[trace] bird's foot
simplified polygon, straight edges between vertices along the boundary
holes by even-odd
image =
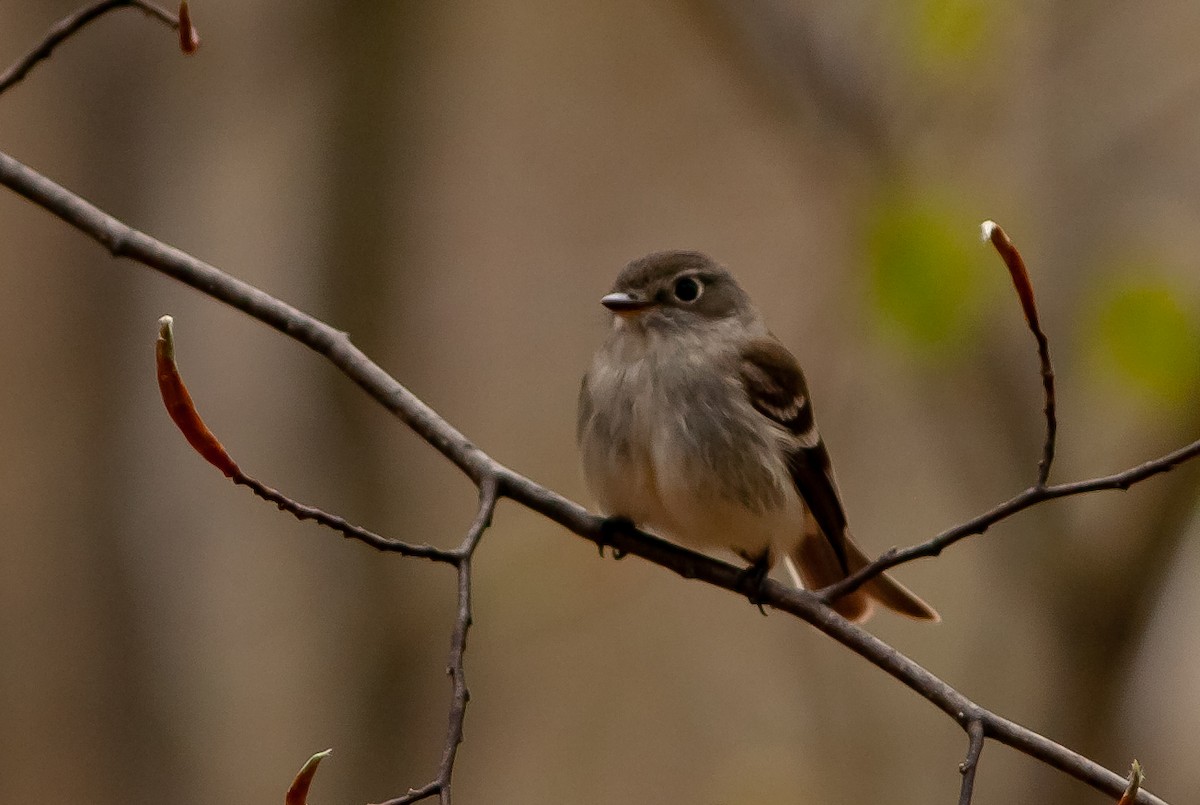
[[[759,609],[760,613],[765,616],[766,612],[763,605],[764,597],[763,588],[767,580],[771,564],[769,552],[752,560],[750,565],[739,572],[736,584],[738,590],[747,596],[750,603]]]
[[[614,559],[622,559],[626,556],[626,552],[615,547],[612,543],[612,537],[621,534],[627,534],[636,531],[636,525],[629,518],[618,516],[604,518],[600,527],[600,539],[597,544],[601,558],[604,558],[604,550],[606,546],[611,548]]]

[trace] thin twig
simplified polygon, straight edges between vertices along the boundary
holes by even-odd
[[[462,740],[466,706],[469,696],[465,683],[464,662],[467,633],[471,623],[471,562],[482,535],[492,520],[500,491],[499,482],[495,474],[484,475],[479,484],[479,510],[461,543],[454,551],[443,551],[427,546],[415,546],[384,537],[349,523],[341,517],[296,501],[245,473],[201,417],[178,367],[173,317],[167,315],[160,318],[155,350],[156,376],[163,402],[173,422],[198,454],[238,485],[248,486],[256,495],[303,520],[309,519],[380,550],[452,564],[457,570],[458,607],[451,638],[451,650],[447,670],[452,678],[452,698],[447,736],[437,778],[420,789],[413,790],[395,802],[399,805],[439,794],[442,805],[450,805],[453,769],[458,747]],[[305,805],[309,783],[323,755],[314,755],[297,777],[288,793],[288,804]]]
[[[917,558],[937,556],[947,547],[968,536],[982,534],[992,525],[1024,509],[1050,499],[1106,489],[1124,489],[1153,475],[1169,470],[1200,453],[1200,440],[1157,459],[1115,475],[1069,484],[1049,486],[1048,480],[1055,453],[1057,424],[1054,375],[1049,353],[1048,340],[1039,322],[1034,291],[1024,260],[1003,229],[989,219],[982,224],[983,238],[992,244],[1006,264],[1028,325],[1037,342],[1043,388],[1046,429],[1042,455],[1035,484],[1013,498],[965,523],[948,530],[928,541],[902,550],[892,549],[846,578],[819,591],[823,601],[832,602],[854,591],[884,571]]]
[[[472,623],[471,596],[471,565],[474,553],[484,532],[491,523],[501,490],[498,476],[488,474],[480,483],[479,505],[477,514],[462,543],[453,553],[457,570],[458,598],[456,618],[451,638],[451,646],[447,669],[452,682],[452,701],[449,709],[447,733],[437,776],[434,780],[418,789],[412,789],[403,796],[388,801],[381,805],[407,805],[438,794],[440,805],[451,805],[452,776],[458,748],[462,741],[466,709],[470,696],[465,680],[464,661],[468,632]]]
[[[56,23],[47,33],[41,42],[7,69],[0,76],[0,95],[23,79],[36,64],[50,57],[57,46],[99,17],[118,8],[129,7],[137,8],[174,30],[178,30],[180,26],[178,18],[165,9],[144,0],[102,0],[80,10]]]
[[[1053,499],[1106,490],[1126,490],[1139,482],[1168,471],[1200,455],[1200,439],[1169,453],[1118,473],[1077,482],[1038,487],[1030,487],[1001,504],[963,523],[946,530],[928,541],[902,549],[891,549],[866,566],[845,579],[818,591],[822,600],[830,602],[852,592],[877,575],[896,566],[921,558],[935,557],[948,547],[967,537],[982,534],[995,524],[1037,504]]]
[[[0,183],[95,239],[114,255],[133,259],[248,314],[322,355],[479,485],[494,477],[502,495],[540,514],[598,545],[606,544],[692,578],[735,592],[741,588],[743,574],[739,568],[641,532],[604,530],[604,518],[591,514],[576,503],[502,465],[481,450],[353,345],[345,333],[186,253],[139,232],[0,151]],[[837,615],[815,594],[767,580],[759,593],[763,604],[807,622],[901,682],[961,724],[962,713],[971,713],[983,723],[987,735],[1116,798],[1126,789],[1126,779],[1067,748],[979,706],[905,655]],[[1123,488],[1200,453],[1200,441],[1159,460],[1115,476],[1028,491],[1044,499],[1106,488]],[[1033,503],[1021,495],[995,511],[966,525],[965,533],[975,533]],[[1137,799],[1143,805],[1165,805],[1142,788]]]
[[[202,418],[185,384],[177,362],[173,318],[168,315],[160,318],[158,336],[155,346],[155,358],[157,381],[164,405],[173,422],[194,450],[235,484],[248,487],[259,497],[294,515],[299,521],[311,520],[379,550],[451,564],[458,562],[460,552],[443,551],[427,545],[413,545],[385,537],[350,523],[341,517],[299,502],[268,486],[244,472]]]
[[[1036,298],[1026,265],[1021,255],[1003,229],[993,221],[989,220],[982,224],[982,237],[991,243],[1001,257],[1008,269],[1019,298],[1028,327],[1034,336],[1037,344],[1044,395],[1044,414],[1046,422],[1046,429],[1042,456],[1039,462],[1036,487],[1046,487],[1054,458],[1057,426],[1055,385],[1054,374],[1050,357],[1048,339],[1040,325],[1036,304]]]
[[[959,805],[970,805],[972,799],[976,774],[986,735],[983,721],[979,719],[973,719],[967,723],[966,731],[969,739],[968,749],[964,761],[959,765],[959,770],[962,775],[962,781],[960,790]]]
[[[383,536],[349,522],[339,516],[295,500],[253,478],[240,471],[230,479],[236,484],[248,487],[259,497],[276,505],[280,510],[288,512],[301,521],[310,520],[340,533],[347,538],[356,540],[383,552],[397,553],[407,557],[422,558],[441,563],[457,564],[456,554],[425,544],[413,544]]]
[[[451,805],[451,779],[458,748],[462,741],[466,708],[470,697],[465,678],[464,662],[468,633],[472,622],[471,579],[472,559],[483,533],[492,522],[498,498],[499,482],[495,476],[487,476],[480,485],[480,502],[477,516],[459,550],[458,577],[458,605],[447,672],[452,678],[452,702],[449,713],[447,735],[439,771],[441,805]]]

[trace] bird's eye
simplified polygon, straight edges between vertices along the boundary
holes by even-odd
[[[689,303],[693,302],[699,298],[703,290],[703,286],[697,278],[690,276],[686,276],[676,280],[673,291],[674,295],[680,302]]]

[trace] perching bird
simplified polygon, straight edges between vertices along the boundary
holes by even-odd
[[[851,538],[826,448],[818,431],[802,370],[793,355],[770,333],[757,310],[730,272],[696,251],[664,251],[628,263],[601,304],[613,312],[612,326],[583,380],[579,398],[577,437],[587,482],[607,515],[624,519],[680,543],[702,549],[729,549],[751,564],[749,574],[761,580],[775,563],[785,559],[797,583],[811,589],[826,587],[869,562]],[[846,618],[858,621],[868,618],[875,602],[915,619],[939,621],[936,611],[890,576],[880,575],[833,605]]]

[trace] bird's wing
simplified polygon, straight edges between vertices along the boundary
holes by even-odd
[[[769,336],[752,340],[741,352],[740,378],[754,408],[792,434],[794,438],[787,448],[788,465],[796,487],[835,553],[844,573],[849,574],[846,546],[847,521],[834,479],[828,453],[817,428],[803,373],[794,356],[777,340]]]

